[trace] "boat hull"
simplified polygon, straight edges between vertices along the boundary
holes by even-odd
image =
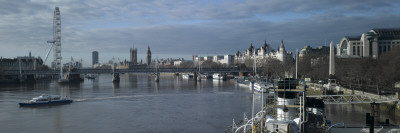
[[[20,107],[29,107],[42,106],[57,105],[69,104],[73,102],[73,100],[58,100],[56,101],[43,102],[37,103],[38,102],[30,103],[19,103]]]

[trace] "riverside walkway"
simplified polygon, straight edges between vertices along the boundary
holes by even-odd
[[[377,103],[394,102],[398,102],[399,100],[399,96],[397,92],[395,95],[380,95],[359,90],[353,90],[345,88],[338,86],[340,91],[344,94],[340,95],[309,95],[306,97],[311,97],[316,98],[323,99],[325,104],[347,104],[366,103]],[[320,91],[324,91],[322,85],[313,83],[307,83],[308,88],[314,90]]]

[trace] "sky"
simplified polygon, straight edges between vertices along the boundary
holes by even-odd
[[[106,62],[114,57],[121,60],[129,60],[129,49],[133,47],[138,48],[138,60],[145,61],[146,47],[150,46],[153,58],[183,58],[187,60],[191,60],[192,55],[212,55],[235,54],[238,50],[242,52],[252,44],[257,48],[261,47],[265,39],[275,50],[279,47],[282,39],[287,50],[293,52],[308,45],[313,47],[327,45],[332,41],[337,44],[343,36],[359,35],[373,28],[400,28],[400,1],[384,0],[252,0],[105,0],[0,0],[0,55],[4,58],[13,58],[19,56],[27,56],[30,51],[33,56],[40,56],[43,60],[51,46],[47,41],[52,39],[54,7],[59,7],[61,14],[61,34],[62,55],[64,59],[74,58],[75,60],[82,59],[85,66],[90,66],[92,61],[91,52],[98,51],[101,64]],[[54,58],[51,52],[45,64],[49,64]]]

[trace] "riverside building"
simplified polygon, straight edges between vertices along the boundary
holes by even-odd
[[[30,56],[32,55],[29,52],[29,56],[20,56],[12,59],[10,58],[4,58],[0,57],[0,71],[3,70],[39,70],[43,68],[44,64],[43,65],[43,60],[39,57]]]
[[[283,39],[280,46],[276,51],[270,47],[270,45],[265,42],[261,48],[255,49],[251,43],[249,48],[244,51],[243,54],[239,51],[238,50],[234,57],[235,64],[244,64],[245,60],[254,60],[255,57],[258,64],[259,64],[266,60],[266,59],[271,58],[277,59],[283,63],[283,64],[288,63],[293,61],[293,59],[292,52],[290,52],[286,51],[284,46]]]
[[[97,65],[99,62],[99,55],[98,51],[93,51],[92,54],[92,65],[93,69],[96,63]]]
[[[339,57],[346,58],[354,58],[369,57],[378,58],[381,54],[389,51],[393,49],[394,48],[400,48],[400,28],[385,28],[381,29],[373,29],[368,32],[361,34],[361,36],[346,36],[342,38],[337,48],[337,54]]]
[[[233,65],[234,61],[234,57],[236,56],[232,55],[226,54],[228,55],[224,55],[208,56],[203,56],[205,57],[198,56],[196,55],[192,57],[193,62],[196,66],[201,60],[201,62],[203,61],[212,60],[210,61],[214,62],[230,66],[231,65]]]

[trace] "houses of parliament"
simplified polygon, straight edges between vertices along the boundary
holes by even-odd
[[[139,66],[145,65],[150,66],[152,61],[150,46],[149,45],[146,53],[146,63],[144,64],[142,60],[139,62],[138,63],[137,56],[138,58],[137,53],[137,48],[130,48],[130,61],[129,66],[134,66],[141,65]]]

